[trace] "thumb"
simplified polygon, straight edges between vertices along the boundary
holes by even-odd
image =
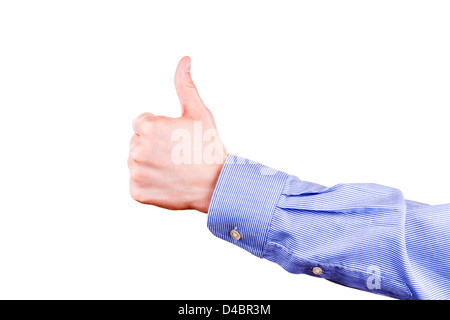
[[[178,64],[175,75],[175,85],[178,97],[181,105],[182,111],[182,116],[197,118],[201,116],[202,109],[206,107],[204,105],[199,95],[190,74],[191,60],[187,55],[180,60]]]

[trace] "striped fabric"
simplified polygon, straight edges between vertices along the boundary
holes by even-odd
[[[242,248],[257,256],[277,263],[289,272],[323,278],[347,286],[400,299],[450,299],[450,204],[433,206],[406,200],[399,190],[375,184],[339,184],[329,188],[313,183],[302,181],[296,177],[231,154],[221,172],[212,197],[208,213],[208,228],[213,234]],[[241,236],[239,240],[234,240],[230,235],[230,230],[237,230]]]

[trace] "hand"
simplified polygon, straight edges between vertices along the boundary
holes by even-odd
[[[191,78],[190,71],[191,61],[189,57],[185,57],[180,60],[175,75],[175,86],[181,105],[182,115],[178,118],[172,118],[145,113],[138,116],[133,122],[133,128],[135,132],[130,143],[130,154],[128,160],[128,164],[130,171],[130,191],[132,198],[141,203],[155,205],[163,208],[176,210],[183,209],[193,209],[207,213],[212,194],[219,174],[226,159],[227,153],[218,134],[212,113],[208,109],[203,103]]]

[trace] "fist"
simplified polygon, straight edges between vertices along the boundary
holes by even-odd
[[[175,75],[175,85],[181,106],[181,118],[172,118],[145,113],[138,116],[133,122],[134,133],[131,139],[128,165],[130,172],[130,193],[133,199],[139,202],[173,210],[192,209],[207,213],[209,205],[217,179],[228,154],[219,136],[212,114],[202,101],[191,78],[190,71],[191,61],[189,57],[183,57],[179,63]]]

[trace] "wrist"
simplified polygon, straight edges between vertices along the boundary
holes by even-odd
[[[201,211],[199,212],[207,213],[209,208],[210,203],[217,181],[221,171],[223,167],[223,164],[217,164],[208,166],[207,174],[204,175],[204,179],[194,181],[191,190],[195,190],[189,202],[189,207],[194,210]]]

